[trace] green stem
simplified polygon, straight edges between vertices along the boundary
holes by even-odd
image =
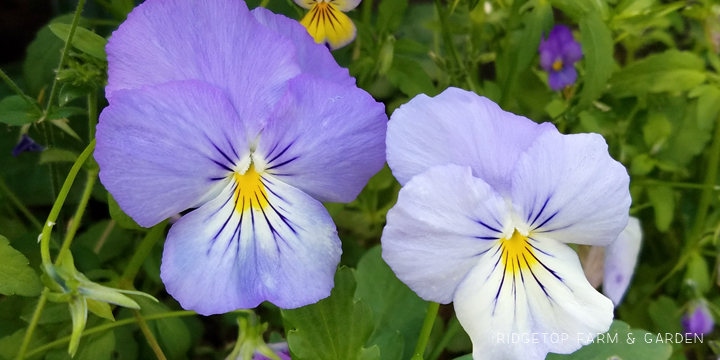
[[[36,228],[41,229],[42,225],[39,221],[24,205],[11,190],[7,185],[2,177],[0,177],[0,192],[4,193],[10,200],[27,218]]]
[[[93,89],[88,96],[87,100],[88,102],[88,141],[92,141],[95,137],[95,133],[96,127],[98,120],[98,109],[97,104],[98,98],[97,91]]]
[[[439,358],[443,351],[461,328],[460,324],[457,317],[453,317],[450,321],[447,328],[438,343],[433,350],[429,360],[435,360]]]
[[[7,76],[5,72],[0,69],[0,77],[8,86],[8,87],[30,105],[39,111],[41,110],[36,102],[22,91],[12,80],[9,76]]]
[[[61,189],[59,194],[43,227],[41,238],[41,253],[43,264],[47,265],[51,263],[50,248],[50,236],[52,229],[76,177],[83,164],[92,153],[95,147],[95,142],[94,138],[91,142],[81,154],[73,165]]]
[[[108,323],[88,329],[82,332],[82,337],[83,337],[109,330],[118,327],[138,322],[137,318],[130,318]],[[62,338],[38,347],[27,353],[27,357],[31,357],[49,350],[53,348],[61,346],[70,341],[71,336]],[[169,312],[160,314],[151,315],[143,318],[147,321],[156,320],[165,318],[189,316],[197,315],[197,313],[193,311],[177,311],[173,312]]]
[[[709,187],[707,186],[709,185],[692,183],[682,182],[668,182],[659,180],[651,179],[641,180],[635,183],[638,184],[648,186],[667,186],[677,188],[695,189],[704,190]],[[720,186],[714,185],[710,185],[709,188],[712,191],[716,191],[720,190]]]
[[[138,325],[141,329],[149,345],[152,349],[159,360],[167,360],[167,359],[147,324],[146,319],[142,315],[139,310],[133,310],[136,321]]]
[[[65,64],[69,55],[69,51],[72,46],[72,40],[75,34],[86,0],[79,0],[77,8],[73,18],[73,20],[69,34],[58,66],[57,71],[61,70]],[[44,117],[48,115],[51,109],[53,100],[58,90],[57,82],[57,77],[55,77],[51,89],[51,91],[47,99],[47,103],[44,114]]]
[[[23,360],[31,339],[32,334],[34,330],[37,326],[39,321],[40,316],[47,300],[47,296],[49,292],[49,288],[46,287],[40,297],[34,313],[31,319],[31,321],[23,339],[20,349],[15,359],[18,360]]]
[[[78,205],[76,212],[71,221],[68,231],[64,240],[60,251],[55,262],[61,261],[69,250],[70,246],[79,227],[86,208],[92,193],[97,177],[97,171],[89,171],[87,174],[87,180],[80,202]]]
[[[417,343],[415,350],[414,355],[411,360],[422,360],[424,355],[424,354],[439,308],[439,303],[430,302],[426,315]]]
[[[269,0],[261,0],[260,5],[259,3],[259,7],[267,8],[268,3],[269,5]]]
[[[442,5],[439,0],[434,0],[437,9],[441,25],[443,41],[447,51],[455,62],[455,66],[464,76],[470,90],[475,92],[475,86],[463,62],[455,45],[449,28],[446,10]]]
[[[167,220],[161,223],[152,227],[143,239],[127,265],[121,277],[121,287],[128,288],[132,288],[132,284],[143,263],[150,253],[152,249],[157,242],[164,234],[165,229],[167,225]]]
[[[696,215],[693,229],[691,235],[686,244],[686,249],[690,248],[700,236],[705,225],[705,221],[710,204],[713,198],[713,193],[716,183],[718,168],[720,161],[720,115],[716,126],[714,138],[711,150],[705,179],[704,183],[704,187]]]

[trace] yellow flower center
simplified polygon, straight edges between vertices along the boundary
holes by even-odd
[[[553,70],[558,71],[559,71],[562,69],[563,65],[563,61],[559,59],[554,62],[552,66]]]
[[[539,262],[538,261],[534,253],[533,247],[531,246],[527,237],[522,235],[515,229],[512,235],[508,240],[504,238],[500,240],[500,245],[502,250],[501,257],[506,273],[516,274],[523,269],[529,269]]]
[[[254,165],[251,164],[247,171],[243,174],[235,173],[234,178],[237,184],[234,195],[236,211],[243,212],[251,208],[251,207],[256,210],[261,210],[268,206],[267,194],[266,191],[265,186],[259,173],[255,170]]]

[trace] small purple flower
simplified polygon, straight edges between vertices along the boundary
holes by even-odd
[[[570,29],[563,25],[556,25],[551,31],[546,40],[544,36],[540,43],[539,49],[540,55],[540,63],[543,69],[549,73],[548,78],[548,83],[551,89],[556,90],[561,90],[565,87],[574,84],[577,78],[577,73],[573,65],[583,57],[580,44],[575,40]]]
[[[12,156],[16,157],[23,152],[40,152],[45,150],[45,147],[38,144],[31,138],[27,134],[23,134],[19,143],[13,148],[12,152]]]
[[[287,342],[282,342],[280,343],[274,343],[266,345],[282,360],[291,360],[289,348]],[[253,356],[253,360],[275,360],[262,355],[260,352],[256,351]]]
[[[703,300],[698,302],[693,302],[690,306],[690,311],[682,317],[681,321],[682,325],[686,332],[696,335],[702,335],[709,334],[714,329],[714,321],[712,315],[709,310],[706,303]]]

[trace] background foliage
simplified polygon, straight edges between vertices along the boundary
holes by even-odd
[[[718,358],[717,330],[696,344],[624,344],[624,334],[683,332],[680,321],[689,301],[706,298],[715,317],[720,317],[719,267],[720,205],[717,176],[720,153],[720,6],[709,0],[677,1],[643,0],[461,0],[410,3],[406,0],[365,0],[351,15],[359,31],[356,41],[333,54],[357,79],[358,85],[386,104],[388,114],[417,94],[435,95],[449,86],[465,88],[492,99],[505,109],[540,122],[551,121],[564,133],[597,132],[607,138],[612,156],[624,164],[631,175],[632,215],[641,219],[645,236],[636,274],[611,330],[620,334],[620,344],[592,344],[569,356],[550,355],[550,359],[604,359],[614,356],[625,359],[695,359]],[[13,360],[24,345],[27,359],[68,359],[67,347],[73,323],[66,303],[46,302],[40,314],[35,313],[42,291],[38,236],[73,162],[92,139],[98,112],[107,104],[102,94],[106,79],[105,41],[136,4],[131,0],[89,0],[62,65],[57,71],[77,4],[71,0],[11,2],[8,9],[0,9],[0,31],[7,39],[0,64],[7,76],[0,89],[0,359]],[[155,339],[168,359],[221,359],[229,353],[237,337],[236,319],[242,312],[204,318],[183,310],[166,294],[158,273],[166,223],[149,230],[140,227],[124,214],[96,179],[97,169],[92,159],[84,166],[69,193],[50,243],[53,256],[68,243],[78,270],[97,283],[127,289],[135,288],[159,298],[159,303],[132,295],[142,310],[118,308],[108,315],[97,309],[90,316],[75,358],[132,360],[156,357],[146,338]],[[337,225],[343,244],[342,268],[338,272],[332,297],[301,309],[281,311],[266,302],[255,311],[269,325],[269,340],[288,339],[297,359],[409,359],[413,353],[428,305],[398,280],[380,257],[379,241],[387,210],[394,204],[399,187],[387,167],[374,177],[358,198],[350,204],[326,204]],[[560,92],[551,91],[537,60],[540,37],[556,24],[568,24],[583,47],[584,59],[576,65],[580,75],[577,84]],[[466,359],[472,345],[448,306],[441,306],[424,359]],[[10,154],[24,132],[48,149],[42,153]],[[270,0],[269,9],[298,19],[303,13],[289,1]]]

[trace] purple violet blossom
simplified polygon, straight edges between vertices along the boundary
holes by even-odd
[[[540,60],[540,64],[543,69],[548,72],[548,83],[551,89],[558,91],[567,86],[574,84],[577,78],[577,73],[575,69],[574,64],[581,59],[583,55],[580,44],[575,40],[570,29],[563,25],[556,25],[550,32],[546,40],[544,36],[539,45]]]
[[[142,226],[151,227],[176,214],[194,208],[171,226],[165,244],[160,274],[168,292],[185,308],[207,315],[254,307],[266,300],[282,308],[294,308],[313,303],[330,295],[336,267],[340,260],[341,244],[335,226],[322,202],[352,202],[368,181],[384,165],[387,116],[383,105],[355,85],[354,79],[336,63],[326,47],[317,43],[298,22],[260,7],[250,12],[244,2],[236,0],[206,0],[199,6],[197,0],[149,0],[135,8],[111,38],[106,48],[109,61],[107,95],[109,105],[100,116],[95,157],[100,167],[100,179],[124,211]]]
[[[266,345],[282,360],[291,360],[289,348],[287,342],[282,342],[280,343],[274,343]],[[253,356],[253,360],[273,360],[261,354],[260,352],[256,351]]]
[[[13,148],[12,153],[12,157],[16,157],[23,152],[42,152],[46,148],[38,144],[31,138],[27,134],[23,134],[18,144]]]
[[[686,332],[695,335],[705,335],[711,333],[714,328],[714,320],[712,315],[705,302],[703,301],[692,302],[690,306],[690,311],[681,318],[681,323]]]

